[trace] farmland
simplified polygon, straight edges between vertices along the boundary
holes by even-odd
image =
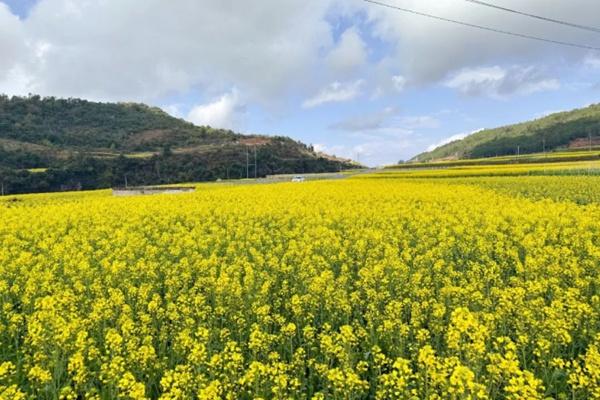
[[[600,177],[593,175],[596,165],[573,163],[545,165],[476,166],[424,171],[386,171],[339,180],[265,185],[199,185],[195,193],[127,198],[111,198],[109,191],[13,196],[0,199],[0,399],[189,399],[251,398],[378,399],[583,399],[600,397]]]
[[[490,165],[523,164],[543,163],[544,164],[561,162],[592,161],[596,161],[600,160],[600,151],[596,150],[572,150],[570,151],[559,151],[527,154],[521,155],[514,155],[479,158],[434,161],[422,162],[411,162],[385,167],[388,169],[407,169],[424,168],[447,167],[472,166]]]

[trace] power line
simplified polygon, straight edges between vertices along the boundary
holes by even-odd
[[[600,29],[598,28],[583,25],[541,16],[508,8],[478,0],[465,0],[465,1],[476,4],[500,10],[507,12],[529,17],[544,21],[558,24],[593,32],[600,33]]]
[[[381,2],[374,0],[363,0],[363,1],[384,7],[429,18],[452,23],[468,27],[517,37],[560,45],[584,49],[591,50],[596,50],[600,51],[600,47],[596,47],[574,43],[555,40],[524,34],[498,29],[475,24],[460,21],[434,15],[400,7],[386,3]]]

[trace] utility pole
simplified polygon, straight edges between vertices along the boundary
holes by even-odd
[[[3,197],[5,193],[4,190],[4,180],[2,180],[0,184],[1,190],[1,196]]]
[[[125,180],[125,188],[129,187],[128,186],[127,175],[124,176]]]
[[[248,147],[246,147],[246,179],[249,179],[249,156]]]
[[[257,177],[257,148],[255,144],[254,149],[254,164],[255,180]]]
[[[545,136],[543,139],[543,153],[545,156],[546,151],[546,147]]]

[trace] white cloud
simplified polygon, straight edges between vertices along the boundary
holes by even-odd
[[[155,101],[170,95],[195,91],[210,95],[221,93],[231,86],[237,86],[252,101],[279,103],[286,94],[305,95],[329,81],[343,81],[363,77],[366,89],[377,97],[403,90],[407,81],[413,85],[438,82],[452,72],[483,64],[494,65],[508,62],[541,65],[560,58],[562,63],[580,65],[586,54],[576,50],[483,32],[414,16],[359,1],[327,0],[266,0],[251,2],[181,0],[176,2],[128,0],[39,0],[25,19],[20,20],[0,1],[0,92],[12,93],[16,86],[6,78],[9,71],[18,71],[27,87],[17,89],[48,95],[85,97],[90,99]],[[522,17],[505,15],[466,2],[405,0],[405,7],[519,31],[523,29]],[[554,2],[545,12],[591,25],[600,11],[600,3],[589,4],[589,0],[571,0],[567,2]],[[585,43],[590,39],[577,31],[531,21],[537,34]],[[368,23],[349,27],[335,44],[332,32],[337,17],[355,21],[355,16],[366,12]],[[374,37],[383,41],[386,54],[370,61],[364,37]],[[506,0],[506,5],[525,9],[537,7],[535,0]],[[586,62],[588,66],[598,65],[597,56],[590,54]],[[545,80],[545,87],[556,86],[557,81]],[[530,87],[524,94],[536,91],[540,87]]]
[[[586,54],[579,49],[571,48],[484,31],[406,13],[368,3],[365,8],[375,36],[394,46],[389,55],[390,59],[400,68],[411,83],[431,83],[440,81],[450,72],[477,65],[493,65],[507,63],[578,66]],[[529,33],[541,37],[591,45],[589,33],[584,31],[528,19],[522,16],[505,13],[468,2],[447,0],[441,1],[403,0],[402,7],[439,16],[515,32]],[[593,26],[597,25],[597,16],[600,12],[600,3],[587,0],[571,0],[567,1],[555,1],[547,4],[543,11],[546,15]],[[503,6],[536,13],[541,12],[539,0],[502,0]]]
[[[313,145],[315,152],[319,153],[320,152],[326,152],[327,146],[323,144],[317,143],[316,143]]]
[[[557,109],[555,110],[546,110],[538,113],[534,115],[534,118],[537,119],[543,118],[553,114],[555,114],[567,111],[569,110],[561,109]]]
[[[370,166],[377,166],[382,164],[391,164],[397,162],[400,154],[410,149],[412,144],[410,139],[403,139],[387,140],[375,139],[377,140],[368,141],[361,143],[353,147],[354,152],[358,154],[357,157],[361,163]]]
[[[20,62],[26,51],[26,47],[25,38],[22,25],[18,17],[12,14],[7,5],[0,1],[0,77],[15,69],[17,60]]]
[[[402,75],[392,73],[393,68],[384,61],[375,66],[369,73],[369,75],[372,80],[374,85],[374,89],[371,96],[371,100],[375,100],[387,95],[396,95],[404,91],[404,90],[409,80]]]
[[[408,138],[400,139],[395,139],[376,138],[353,145],[344,145],[322,146],[322,151],[340,157],[359,161],[361,164],[374,167],[379,165],[392,164],[396,163],[399,159],[399,154],[405,153],[409,151],[414,151],[414,141]]]
[[[440,123],[435,117],[429,116],[401,116],[398,108],[392,107],[388,107],[380,111],[369,113],[364,113],[357,116],[353,116],[337,122],[328,127],[333,130],[349,132],[367,137],[384,136],[403,136],[413,133],[414,130],[425,129],[431,129],[439,127]]]
[[[358,132],[371,131],[383,128],[385,123],[394,115],[395,115],[400,111],[392,107],[389,107],[383,110],[373,113],[365,113],[342,120],[330,125],[330,129],[351,132]]]
[[[434,150],[437,148],[445,145],[455,141],[461,140],[472,134],[479,132],[480,132],[484,129],[478,129],[473,131],[465,133],[461,133],[445,138],[442,140],[427,147],[426,151],[429,152]]]
[[[406,78],[400,75],[392,76],[392,80],[394,88],[399,92],[403,91],[405,87],[407,82]]]
[[[600,69],[600,54],[596,53],[592,54],[588,54],[584,60],[584,65],[589,68],[594,69]]]
[[[105,0],[101,1],[39,0],[26,19],[20,20],[0,1],[0,77],[17,67],[27,74],[28,91],[48,95],[85,97],[90,99],[151,101],[176,93],[186,93],[190,90],[214,94],[234,85],[256,101],[273,102],[292,89],[304,89],[309,73],[322,62],[323,55],[332,45],[332,29],[325,16],[335,0],[264,0],[260,2],[206,1],[184,0],[169,2],[158,0]],[[8,92],[12,88],[0,78],[0,92]]]
[[[335,74],[346,74],[354,71],[365,64],[367,60],[367,55],[366,46],[357,29],[352,27],[346,30],[341,36],[338,45],[328,54],[326,61]]]
[[[308,99],[302,104],[303,108],[311,108],[319,106],[323,104],[334,102],[344,102],[352,100],[359,96],[361,93],[361,89],[364,84],[364,80],[357,80],[352,82],[342,83],[337,81],[330,84],[313,97]]]
[[[434,117],[430,116],[406,116],[399,119],[398,122],[399,125],[407,129],[429,129],[438,128],[440,125],[440,121]]]
[[[245,111],[245,107],[240,98],[239,92],[234,88],[231,92],[223,95],[218,99],[210,103],[196,106],[191,109],[187,117],[189,121],[197,125],[209,125],[213,127],[231,129],[235,128],[239,122],[240,117]]]
[[[0,76],[0,93],[14,95],[23,96],[27,96],[30,92],[31,78],[20,66],[15,66],[6,73],[4,77]]]
[[[169,105],[164,105],[160,108],[172,116],[176,117],[177,118],[181,118],[185,117],[181,110],[182,105],[180,104],[167,104]]]
[[[521,95],[530,94],[541,91],[555,90],[559,88],[560,84],[557,79],[549,78],[538,68],[531,66],[524,67],[520,66],[514,66],[505,68],[498,66],[486,67],[465,68],[452,75],[445,83],[447,87],[455,89],[466,95],[483,95],[494,98],[506,98],[512,95]]]
[[[322,149],[331,154],[335,154],[342,157],[355,159],[360,158],[361,163],[372,166],[396,163],[402,156],[418,151],[423,145],[423,138],[419,134],[419,130],[436,128],[440,124],[438,120],[431,116],[421,116],[401,115],[401,110],[394,107],[388,107],[380,111],[358,115],[337,122],[328,127],[333,131],[345,132],[350,141],[359,142],[352,145],[347,144],[330,146],[323,146]]]
[[[494,86],[506,78],[506,71],[502,68],[498,66],[493,67],[483,67],[471,69],[464,69],[455,74],[453,77],[446,82],[446,86],[457,89],[464,93],[468,93],[477,91],[484,87]]]

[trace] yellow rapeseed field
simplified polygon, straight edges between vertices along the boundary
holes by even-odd
[[[234,186],[200,186],[197,193],[114,199],[106,191],[76,195],[34,195],[0,200],[0,399],[600,399],[600,187],[596,177],[503,177],[456,179],[396,179],[393,175],[336,181]],[[584,189],[584,202],[577,196]]]

